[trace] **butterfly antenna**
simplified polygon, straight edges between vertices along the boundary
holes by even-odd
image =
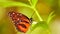
[[[30,23],[32,24],[33,19],[32,18],[33,14],[34,16],[35,11],[34,11],[30,18]]]

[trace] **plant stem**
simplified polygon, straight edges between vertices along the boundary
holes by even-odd
[[[34,10],[40,21],[44,21],[43,20],[36,9],[35,8],[31,8]]]
[[[32,4],[31,0],[28,0],[31,6],[30,5],[31,9],[33,9],[34,10],[40,21],[44,21],[43,20],[36,9]]]
[[[31,0],[28,0],[28,1],[32,7],[32,5]]]

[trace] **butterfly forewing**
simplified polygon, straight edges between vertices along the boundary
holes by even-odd
[[[16,12],[10,12],[8,13],[12,20],[15,24],[16,28],[20,31],[25,33],[25,31],[26,33],[30,25],[30,19],[26,16],[23,14]]]

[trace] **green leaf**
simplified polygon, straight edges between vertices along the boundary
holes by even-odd
[[[31,8],[29,5],[21,2],[15,2],[11,1],[7,1],[5,2],[0,2],[0,6],[5,7],[14,6],[18,6],[18,7],[22,6]],[[2,4],[1,5],[1,3],[2,3]]]
[[[31,6],[35,7],[38,1],[39,0],[28,0],[31,5]]]
[[[33,26],[31,26],[31,33],[34,29],[35,31],[35,28],[39,27],[45,30],[48,29],[48,26],[46,22],[45,21],[41,21],[39,22]],[[33,25],[33,24],[32,23],[32,25]]]
[[[50,22],[54,17],[55,15],[53,10],[48,16],[47,20],[47,24],[51,23]]]

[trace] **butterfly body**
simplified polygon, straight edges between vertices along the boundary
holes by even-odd
[[[26,33],[28,30],[31,24],[31,19],[30,19],[26,16],[23,14],[16,12],[13,11],[8,13],[12,20],[17,29],[22,32]]]

